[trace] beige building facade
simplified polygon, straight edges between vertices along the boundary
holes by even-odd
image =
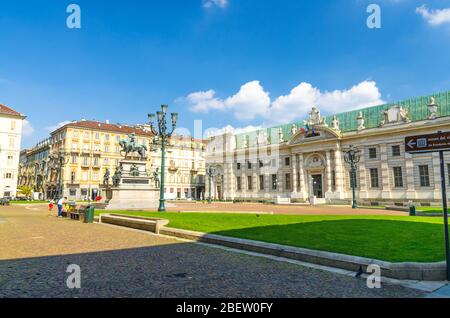
[[[57,197],[62,188],[62,195],[72,200],[93,200],[102,194],[103,177],[108,169],[112,177],[124,154],[121,151],[120,140],[127,139],[129,134],[135,134],[137,143],[146,145],[149,149],[146,161],[147,169],[150,173],[160,169],[161,159],[161,152],[156,148],[152,149],[153,135],[144,127],[105,123],[94,121],[81,120],[67,124],[51,133],[48,143],[48,152],[41,158],[37,159],[41,166],[32,163],[36,161],[30,156],[43,147],[37,146],[35,150],[28,151],[29,156],[24,152],[22,161],[21,180],[28,180],[28,184],[32,184],[36,191],[42,192],[42,197],[47,199]],[[204,160],[205,142],[185,137],[173,137],[166,150],[165,193],[166,199],[200,199],[204,194]],[[30,175],[42,176],[42,182],[36,182],[40,177],[30,178]],[[36,172],[33,167],[38,167]]]
[[[269,201],[281,203],[307,203],[318,204],[333,203],[342,204],[351,202],[352,194],[350,166],[344,161],[344,153],[353,145],[361,152],[356,173],[356,196],[359,204],[372,205],[405,205],[412,202],[424,205],[440,204],[441,199],[440,164],[438,153],[416,154],[412,155],[405,152],[405,137],[450,130],[450,91],[439,94],[412,99],[402,102],[378,106],[324,117],[318,108],[313,107],[304,121],[288,124],[240,135],[225,134],[211,138],[207,150],[207,166],[215,166],[220,173],[213,180],[212,191],[215,199],[251,201]],[[445,158],[447,188],[450,183],[450,156],[446,153]]]

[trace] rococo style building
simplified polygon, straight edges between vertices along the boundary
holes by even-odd
[[[440,163],[438,153],[416,154],[412,155],[405,152],[405,137],[450,130],[450,91],[443,93],[411,99],[402,102],[377,106],[323,117],[316,106],[306,115],[306,120],[239,135],[228,133],[210,138],[207,150],[207,167],[213,167],[217,172],[212,179],[212,191],[215,199],[251,201],[272,201],[280,203],[291,203],[334,204],[349,203],[352,197],[351,176],[350,167],[344,160],[344,154],[352,145],[358,148],[360,156],[356,173],[356,196],[359,204],[372,205],[404,205],[412,202],[423,205],[436,204],[441,200]],[[450,156],[445,155],[447,187],[450,182]]]
[[[146,163],[149,173],[160,172],[161,158],[161,151],[157,147],[151,149],[153,137],[149,129],[144,125],[133,126],[85,120],[71,122],[57,129],[51,133],[49,138],[39,143],[33,149],[22,150],[19,168],[19,185],[27,185],[34,188],[34,199],[48,199],[57,197],[60,193],[72,200],[79,200],[94,199],[98,196],[102,196],[102,189],[103,179],[107,170],[113,174],[124,155],[121,151],[120,141],[128,138],[133,133],[138,144],[145,144],[148,149]],[[165,195],[166,199],[191,199],[195,200],[204,198],[205,184],[205,154],[206,140],[196,140],[190,137],[173,136],[166,148]]]

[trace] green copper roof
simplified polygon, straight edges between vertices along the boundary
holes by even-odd
[[[364,125],[367,129],[379,127],[382,117],[382,112],[396,106],[401,106],[407,109],[409,118],[412,122],[426,120],[430,115],[427,107],[431,97],[435,97],[436,104],[438,105],[438,109],[437,113],[438,117],[450,116],[450,91],[406,100],[399,102],[391,103],[335,114],[340,124],[340,129],[343,133],[352,131],[356,131],[358,127],[358,123],[357,119],[359,112],[362,112],[365,121]],[[281,126],[284,136],[284,141],[288,140],[292,137],[291,128],[293,124],[297,125],[298,129],[304,127],[303,120],[307,118],[306,114],[304,118],[296,122],[277,126],[248,133],[235,135],[237,148],[243,148],[245,140],[248,136],[249,145],[255,145],[259,132],[266,132],[272,141],[278,140],[278,131]],[[326,122],[330,127],[333,115],[326,116]]]

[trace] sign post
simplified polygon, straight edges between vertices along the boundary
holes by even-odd
[[[450,255],[449,234],[448,217],[447,196],[445,176],[445,168],[444,151],[450,151],[450,132],[437,132],[439,133],[426,135],[407,137],[405,139],[405,151],[412,154],[416,153],[439,152],[442,195],[443,206],[444,224],[445,248],[446,255],[447,275],[447,280],[450,281]]]

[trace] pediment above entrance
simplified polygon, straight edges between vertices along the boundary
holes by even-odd
[[[315,127],[309,130],[302,129],[298,131],[295,135],[293,135],[289,141],[289,145],[295,145],[315,141],[320,140],[340,138],[342,137],[341,133],[329,127],[325,126],[313,126]]]

